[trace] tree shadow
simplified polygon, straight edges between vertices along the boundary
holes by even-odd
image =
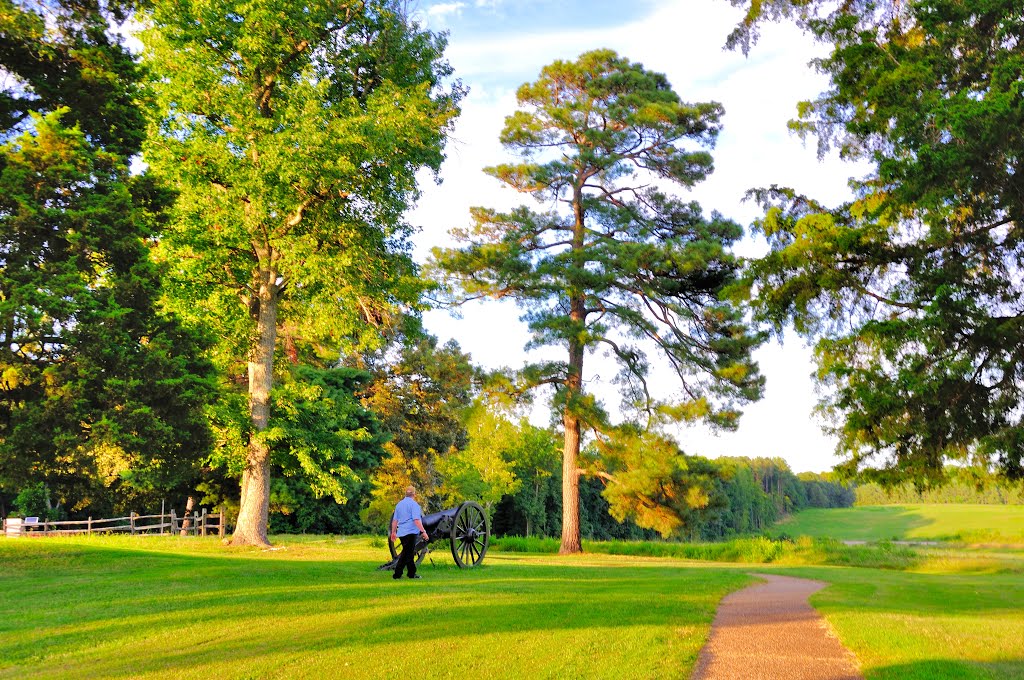
[[[71,675],[124,676],[154,672],[182,674],[229,659],[286,658],[292,656],[362,652],[387,656],[390,649],[457,646],[467,639],[535,631],[610,630],[654,625],[699,631],[710,625],[719,596],[750,579],[739,572],[715,575],[672,565],[641,565],[529,564],[528,568],[498,557],[473,570],[421,565],[422,580],[394,582],[389,572],[375,571],[379,563],[338,551],[338,560],[213,553],[204,554],[137,550],[84,543],[48,549],[35,545],[0,578],[11,597],[0,598],[0,674],[60,669]],[[129,667],[124,656],[136,654]],[[12,551],[0,549],[0,558]]]
[[[935,524],[935,520],[924,515],[912,508],[902,507],[898,510],[892,507],[885,506],[869,507],[862,508],[862,515],[856,519],[857,525],[849,527],[860,537],[864,537],[868,540],[886,540],[890,539],[903,540],[907,539],[913,531],[924,528]],[[875,513],[883,529],[870,522]]]
[[[1003,661],[988,663],[970,662],[947,659],[932,659],[871,669],[868,675],[869,680],[984,680],[1018,679],[1024,678],[1024,659],[1010,659]]]

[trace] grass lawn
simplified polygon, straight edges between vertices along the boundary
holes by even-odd
[[[769,533],[776,535],[783,533],[793,536],[831,537],[841,540],[939,540],[988,543],[1001,542],[1024,544],[1024,506],[994,505],[917,504],[896,506],[870,506],[836,509],[808,509],[795,514],[774,526]]]
[[[868,680],[983,680],[1024,678],[1024,579],[1018,574],[928,574],[871,569],[825,567],[798,567],[765,571],[818,579],[833,584],[810,598],[813,605],[824,615],[845,646],[855,653]]]
[[[968,549],[956,560],[926,560],[928,573],[871,568],[729,564],[592,553],[581,557],[493,552],[478,570],[459,570],[442,551],[435,565],[423,564],[423,580],[393,582],[388,573],[374,571],[387,554],[379,540],[326,537],[277,537],[275,551],[225,548],[215,539],[140,537],[0,539],[0,677],[381,678],[688,678],[721,596],[752,581],[751,572],[771,572],[819,579],[834,584],[811,599],[843,641],[858,656],[867,678],[920,680],[1024,678],[1024,551],[1002,549],[996,572],[980,574],[978,565],[992,565],[991,559],[971,560]]]
[[[276,551],[225,548],[215,539],[184,539],[165,537],[82,537],[76,538],[0,539],[0,677],[379,678],[687,678],[705,639],[719,598],[752,580],[739,570],[695,567],[681,561],[605,556],[566,557],[490,554],[480,569],[458,570],[448,556],[422,566],[423,580],[392,582],[389,573],[375,571],[388,552],[365,539],[278,537]]]

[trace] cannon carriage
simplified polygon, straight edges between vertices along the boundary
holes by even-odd
[[[431,544],[448,539],[452,556],[459,568],[468,568],[476,566],[484,559],[489,543],[489,527],[486,514],[480,505],[471,501],[466,501],[456,507],[423,516],[422,523],[430,539],[425,541],[419,538],[415,547],[415,562],[418,566],[431,550]],[[396,540],[391,540],[389,531],[389,548],[392,559],[388,564],[382,565],[381,569],[394,568],[402,549],[401,543]]]

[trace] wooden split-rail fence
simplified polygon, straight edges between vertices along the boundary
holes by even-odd
[[[37,537],[53,535],[116,533],[129,533],[134,535],[157,534],[176,534],[202,536],[213,535],[224,536],[226,527],[224,509],[216,513],[210,513],[205,508],[178,518],[173,510],[166,514],[144,515],[133,513],[125,517],[62,521],[46,521],[35,517],[3,519],[3,537]]]

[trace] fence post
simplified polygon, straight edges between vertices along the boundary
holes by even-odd
[[[177,520],[175,512],[173,508],[170,511],[170,533],[174,535],[177,531]]]
[[[136,531],[135,524],[135,513],[130,511],[130,533],[134,535]]]
[[[201,531],[201,536],[206,538],[207,534],[207,511],[205,507],[202,508]]]
[[[218,530],[220,538],[223,538],[225,534],[224,515],[224,509],[222,505],[220,508]]]
[[[87,522],[87,535],[91,536],[92,530],[92,520],[91,516],[89,516]]]

